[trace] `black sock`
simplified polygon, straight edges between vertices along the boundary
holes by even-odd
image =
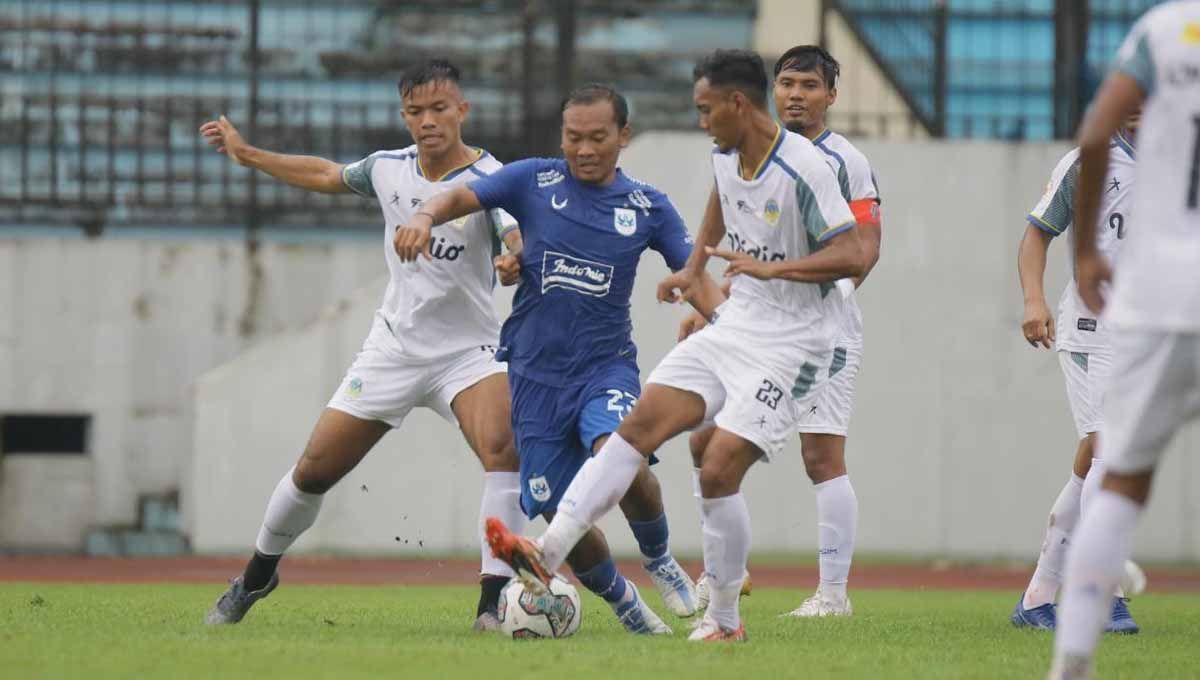
[[[263,555],[256,550],[246,567],[243,576],[243,583],[246,591],[257,591],[265,587],[275,572],[282,555]]]
[[[510,581],[510,577],[491,575],[484,575],[480,580],[480,597],[477,609],[477,617],[487,611],[496,611],[500,594]]]

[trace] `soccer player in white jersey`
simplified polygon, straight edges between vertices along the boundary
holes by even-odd
[[[739,485],[752,464],[780,452],[799,419],[798,397],[815,390],[823,380],[817,368],[830,362],[835,324],[823,301],[838,278],[861,276],[866,266],[853,215],[839,190],[835,173],[811,142],[778,126],[767,110],[768,78],[760,56],[746,50],[719,50],[696,65],[693,98],[700,115],[700,126],[714,138],[713,165],[726,231],[708,220],[685,267],[659,284],[659,299],[675,301],[678,291],[714,322],[677,345],[652,373],[641,399],[596,456],[586,462],[570,484],[546,533],[536,542],[505,531],[501,519],[488,519],[488,536],[497,555],[505,558],[533,589],[543,588],[575,544],[599,518],[614,507],[648,457],[672,436],[713,421],[717,428],[704,452],[700,476],[703,505],[704,560],[712,594],[704,619],[688,639],[699,641],[742,641],[747,636],[737,608],[750,546],[750,518]],[[712,254],[729,261],[727,275],[733,277],[731,297],[713,311],[706,302],[713,283],[703,268]],[[726,238],[728,249],[715,249]]]
[[[1074,215],[1079,149],[1070,150],[1055,167],[1044,195],[1030,213],[1018,253],[1018,267],[1025,303],[1022,332],[1031,346],[1056,350],[1065,380],[1068,400],[1079,438],[1071,476],[1052,506],[1038,563],[1030,582],[1009,617],[1015,627],[1055,628],[1055,604],[1070,539],[1081,513],[1098,489],[1103,473],[1102,461],[1095,457],[1095,442],[1103,422],[1101,407],[1112,358],[1107,323],[1086,309],[1076,293],[1073,277],[1063,291],[1056,322],[1045,300],[1043,281],[1050,241],[1065,232],[1073,242],[1075,230],[1070,230]],[[1106,177],[1097,234],[1097,247],[1109,262],[1115,262],[1131,228],[1135,167],[1135,139],[1138,116],[1135,112],[1109,142]],[[1137,633],[1139,628],[1129,613],[1124,596],[1114,598],[1108,630],[1117,633]]]
[[[1076,275],[1080,297],[1090,310],[1103,313],[1112,335],[1113,361],[1099,447],[1106,466],[1102,487],[1081,518],[1068,553],[1051,676],[1054,680],[1091,677],[1093,656],[1108,615],[1111,597],[1131,551],[1132,535],[1150,493],[1151,480],[1160,457],[1178,429],[1200,413],[1200,235],[1200,1],[1169,2],[1153,8],[1136,23],[1120,49],[1114,69],[1103,84],[1079,132],[1080,168],[1075,224]],[[1098,246],[1096,235],[1109,140],[1125,118],[1142,107],[1138,136],[1137,187],[1133,206],[1138,226],[1130,234],[1113,275]]]
[[[863,323],[854,292],[865,276],[839,281],[839,294],[827,299],[840,320],[831,363],[820,369],[828,373],[828,384],[802,412],[799,430],[806,472],[814,486],[817,508],[819,583],[816,593],[787,615],[806,618],[852,614],[852,608],[846,590],[855,543],[858,503],[846,469],[845,446],[863,348]],[[878,261],[881,241],[880,196],[869,161],[849,140],[826,127],[826,113],[837,97],[836,82],[841,66],[825,49],[811,44],[790,48],[775,63],[773,93],[776,111],[787,130],[808,137],[835,169],[841,190],[857,220],[869,272]],[[709,429],[693,434],[690,441],[694,464],[694,492],[699,501],[700,457],[713,430]],[[703,318],[695,313],[681,325],[680,336],[684,337],[705,324]],[[702,602],[706,601],[708,580],[702,577],[697,586]],[[719,210],[708,214],[720,218]]]
[[[271,496],[250,562],[208,613],[208,624],[235,623],[278,585],[277,562],[294,541],[315,522],[324,494],[356,465],[389,430],[400,426],[411,408],[428,407],[459,428],[485,470],[481,517],[498,514],[522,526],[517,457],[512,436],[505,365],[493,360],[500,327],[492,303],[494,249],[499,238],[519,248],[516,222],[500,211],[469,215],[438,235],[428,260],[403,265],[392,248],[393,229],[409,220],[422,201],[449,186],[495,172],[502,165],[486,151],[463,144],[460,128],[469,108],[458,86],[459,70],[445,60],[432,60],[406,73],[399,85],[405,122],[416,144],[398,151],[380,151],[348,166],[317,157],[276,154],[248,145],[225,118],[204,124],[200,132],[232,160],[301,188],[324,193],[355,193],[378,200],[383,213],[385,257],[391,277],[366,341],[318,421],[300,460],[279,482]],[[513,573],[482,544],[481,594],[475,626],[478,630],[499,628],[494,609],[500,592]]]

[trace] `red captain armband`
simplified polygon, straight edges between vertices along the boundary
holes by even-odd
[[[881,226],[881,219],[880,206],[878,200],[873,198],[859,199],[850,201],[849,205],[858,225],[864,225]]]

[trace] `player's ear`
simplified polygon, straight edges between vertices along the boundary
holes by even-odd
[[[631,141],[632,132],[631,127],[628,123],[618,132],[619,145],[622,149],[627,147]]]
[[[460,100],[457,105],[459,116],[460,122],[466,119],[471,107],[468,101],[464,100]]]
[[[838,92],[836,87],[832,87],[834,88],[829,88],[827,98],[827,107],[833,105],[836,101]]]

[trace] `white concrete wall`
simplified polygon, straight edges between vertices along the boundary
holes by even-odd
[[[1059,370],[1051,352],[1030,350],[1019,334],[1021,303],[1014,260],[1025,212],[1039,196],[1051,168],[1065,149],[1059,145],[872,142],[861,145],[875,165],[885,200],[883,259],[860,295],[868,329],[866,355],[849,446],[849,463],[861,505],[859,550],[959,557],[1035,557],[1048,507],[1067,478],[1076,443]],[[381,282],[375,282],[309,327],[274,337],[201,379],[197,392],[194,475],[184,490],[194,546],[204,552],[243,552],[252,544],[268,494],[302,448],[312,423],[365,335]],[[481,481],[475,461],[454,430],[429,413],[418,413],[327,498],[321,518],[296,549],[412,554],[471,550]],[[778,461],[753,471],[746,485],[758,551],[809,550],[815,545],[815,511],[795,441]],[[1163,470],[1136,546],[1144,560],[1200,559],[1195,520],[1200,504],[1200,470],[1190,453],[1197,436],[1190,431],[1176,444]],[[640,136],[623,159],[627,171],[666,190],[694,229],[711,181],[708,142],[699,134],[657,134]],[[653,301],[653,287],[665,269],[653,254],[643,261],[632,314],[644,373],[671,348],[681,310],[664,308]],[[700,546],[685,443],[681,437],[665,447],[659,467],[677,551],[696,553]],[[632,553],[634,545],[618,517],[603,524],[616,550]],[[1058,292],[1064,279],[1064,244],[1054,245],[1049,290]],[[507,293],[500,291],[497,305],[507,310]]]
[[[12,456],[4,462],[5,485],[0,488],[0,547],[79,548],[85,526],[128,523],[135,519],[137,495],[175,490],[192,459],[192,392],[194,380],[205,371],[234,357],[256,338],[310,322],[322,308],[368,280],[377,278],[383,265],[379,241],[363,239],[302,245],[276,241],[264,243],[253,259],[237,239],[106,238],[98,240],[6,236],[0,232],[0,413],[91,413],[90,464],[72,472],[72,487],[49,482],[73,464],[60,455],[31,463],[28,456]],[[32,480],[19,492],[12,489],[17,479]],[[257,285],[252,285],[254,265],[262,269]]]

